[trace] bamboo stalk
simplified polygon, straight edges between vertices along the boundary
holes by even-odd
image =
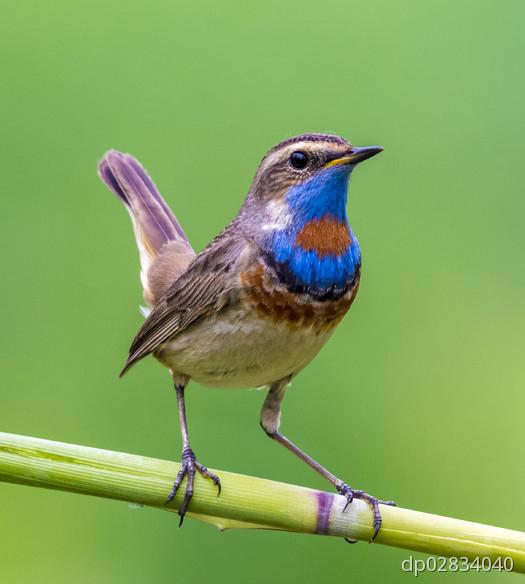
[[[164,503],[180,464],[173,462],[0,432],[0,481],[67,491],[126,501],[174,512],[182,500],[179,494],[167,508]],[[372,532],[372,514],[367,504],[357,499],[344,511],[345,498],[335,494],[223,471],[214,471],[220,473],[223,489],[219,498],[212,483],[196,475],[195,492],[188,515],[215,525],[220,529],[239,528],[261,528],[344,537],[353,540],[368,540]],[[396,507],[382,506],[383,525],[375,542],[441,556],[466,557],[470,559],[488,557],[493,561],[500,557],[511,557],[516,572],[525,572],[525,533]]]

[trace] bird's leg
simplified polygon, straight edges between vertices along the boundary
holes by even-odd
[[[281,404],[289,379],[285,379],[272,385],[263,404],[260,423],[267,435],[281,444],[305,462],[328,481],[333,484],[337,491],[346,498],[347,502],[344,509],[356,498],[364,500],[371,506],[374,518],[373,525],[374,529],[371,541],[375,539],[381,526],[382,520],[378,504],[395,505],[394,501],[383,501],[361,490],[356,490],[352,488],[325,468],[303,451],[279,431],[281,412]]]
[[[183,500],[178,511],[180,518],[179,526],[183,524],[184,517],[193,494],[194,488],[194,478],[197,470],[203,477],[208,478],[218,487],[218,496],[221,491],[221,485],[219,477],[197,462],[196,457],[190,445],[186,418],[184,392],[185,388],[184,384],[175,382],[175,387],[177,398],[180,423],[183,447],[182,453],[181,468],[178,473],[168,497],[166,503],[167,504],[173,500],[185,476],[189,477],[188,478],[186,489]]]

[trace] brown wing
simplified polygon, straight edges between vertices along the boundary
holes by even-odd
[[[120,375],[124,375],[136,362],[156,350],[160,345],[176,335],[201,318],[214,313],[236,302],[239,297],[239,271],[250,255],[250,245],[247,240],[235,233],[231,226],[224,231],[204,250],[196,258],[159,301],[145,321],[132,343],[127,361]]]

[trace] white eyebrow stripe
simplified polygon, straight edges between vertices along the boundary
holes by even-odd
[[[267,155],[261,164],[258,172],[260,173],[265,171],[270,167],[277,163],[277,162],[286,158],[293,152],[297,150],[305,150],[308,152],[326,151],[327,147],[344,149],[344,144],[336,144],[331,142],[319,141],[301,141],[299,142],[291,143],[280,149]]]

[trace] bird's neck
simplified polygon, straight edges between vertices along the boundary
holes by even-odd
[[[268,220],[263,226],[263,248],[269,261],[273,266],[280,280],[291,290],[301,293],[307,293],[320,300],[340,298],[353,285],[358,277],[361,260],[359,245],[349,226],[346,211],[348,174],[331,172],[325,175],[321,173],[306,183],[290,189],[282,199],[270,203],[267,208]]]

